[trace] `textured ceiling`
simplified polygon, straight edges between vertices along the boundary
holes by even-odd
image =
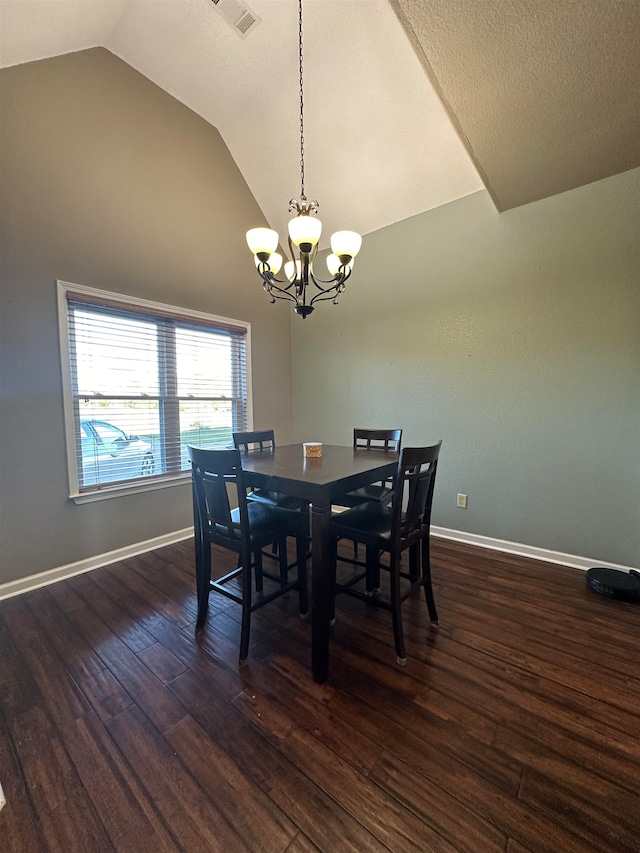
[[[438,91],[499,211],[505,210],[640,166],[640,0],[427,0],[390,0],[429,78]]]
[[[364,234],[487,187],[500,211],[640,165],[640,59],[640,3],[635,0],[304,0],[306,194],[318,199],[326,233],[348,227]],[[270,224],[284,234],[289,198],[300,195],[298,127],[297,4],[292,0],[246,0],[261,21],[243,38],[230,27],[210,0],[0,0],[0,65],[7,66],[103,45],[218,128]]]

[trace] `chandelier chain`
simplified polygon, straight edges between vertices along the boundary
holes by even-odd
[[[301,183],[301,201],[306,201],[305,190],[304,144],[304,101],[303,78],[303,41],[302,18],[302,0],[299,0],[299,69],[300,91],[300,151]]]

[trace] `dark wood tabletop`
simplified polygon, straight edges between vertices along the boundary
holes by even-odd
[[[328,677],[330,630],[330,597],[332,585],[335,581],[334,572],[329,560],[329,523],[332,505],[341,494],[391,476],[395,472],[399,454],[393,451],[356,449],[350,446],[323,445],[322,458],[305,458],[302,444],[280,446],[270,450],[252,451],[242,456],[242,465],[252,484],[304,499],[311,503],[312,571],[312,667],[314,679],[321,684]]]
[[[242,457],[242,469],[258,477],[250,477],[264,487],[266,480],[273,480],[273,489],[317,503],[322,504],[341,494],[393,474],[398,460],[398,454],[391,451],[354,449],[350,447],[323,444],[323,456],[319,458],[304,458],[302,444],[278,446],[272,450],[252,451]]]

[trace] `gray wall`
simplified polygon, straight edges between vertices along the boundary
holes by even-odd
[[[265,221],[217,130],[106,50],[95,49],[0,71],[2,199],[1,390],[0,454],[1,584],[186,527],[192,522],[189,485],[77,506],[68,499],[62,404],[55,280],[60,279],[252,322],[254,423],[257,428],[273,426],[281,443],[292,438],[291,312],[269,304],[259,285],[244,237],[245,230]]]
[[[436,525],[624,565],[640,565],[640,169],[498,215],[485,191],[367,235],[340,306],[321,305],[311,318],[294,323],[294,418],[296,439],[348,444],[353,426],[403,427],[405,445],[423,445],[444,439],[433,518]],[[468,510],[455,508],[456,493],[469,493]]]

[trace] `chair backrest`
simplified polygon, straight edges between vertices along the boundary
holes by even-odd
[[[244,532],[248,530],[248,521],[246,501],[246,492],[241,464],[241,454],[239,450],[216,450],[202,449],[188,446],[189,457],[192,464],[192,476],[194,511],[194,523],[196,530],[196,536],[206,534],[211,541],[240,540]],[[232,521],[227,485],[234,484],[237,488],[240,523]]]
[[[392,537],[402,540],[421,535],[429,530],[438,459],[442,441],[435,445],[421,448],[405,448],[401,450],[395,482],[395,489],[392,507],[393,525]]]
[[[401,443],[402,433],[402,429],[372,429],[354,428],[353,435],[353,448],[379,449],[395,451],[399,451]]]
[[[239,450],[245,453],[251,450],[258,449],[261,451],[266,449],[269,450],[275,448],[275,443],[274,430],[262,430],[264,431],[233,432],[234,447]]]

